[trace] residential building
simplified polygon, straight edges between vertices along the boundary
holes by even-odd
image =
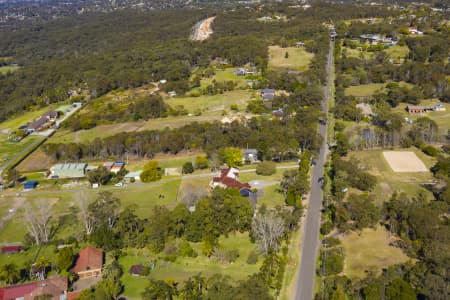
[[[59,276],[54,276],[44,280],[33,282],[17,285],[0,288],[0,300],[32,300],[39,296],[48,295],[54,300],[67,300],[67,293],[68,285],[67,278]]]
[[[125,162],[107,162],[102,165],[106,168],[107,172],[108,171],[116,174],[122,170],[125,165]]]
[[[38,181],[28,181],[24,183],[24,190],[27,191],[32,190],[36,188],[38,184]]]
[[[47,123],[53,122],[58,118],[59,114],[57,111],[48,111],[38,118],[31,122],[27,125],[26,130],[28,132],[33,132],[41,130],[49,124]]]
[[[263,100],[270,101],[268,100],[273,100],[275,96],[275,90],[273,89],[262,89],[260,93]]]
[[[426,112],[426,108],[422,106],[419,106],[409,105],[405,107],[407,108],[406,109],[409,114],[422,114]]]
[[[87,163],[59,163],[50,168],[51,176],[51,177],[56,178],[81,178],[85,176],[85,171],[87,167]]]
[[[235,75],[240,76],[246,76],[247,74],[247,69],[245,68],[239,68],[234,71]]]
[[[220,175],[216,177],[213,177],[212,181],[210,183],[210,187],[213,189],[217,187],[226,188],[233,188],[241,190],[250,190],[251,186],[247,183],[242,183],[238,180],[239,174],[239,170],[235,168],[229,167],[221,170]]]
[[[258,157],[258,151],[255,149],[246,149],[243,155],[243,163],[255,163],[259,162]]]
[[[132,180],[132,178],[135,180],[140,180],[140,176],[142,172],[142,170],[137,170],[139,171],[132,171],[126,174],[124,177],[126,180]]]
[[[409,27],[408,30],[409,33],[413,35],[422,35],[423,33],[423,32],[418,30],[417,27]]]
[[[433,107],[434,112],[435,111],[446,111],[446,108],[443,104],[439,103],[437,104]]]
[[[80,279],[98,277],[102,275],[103,257],[103,253],[102,249],[97,248],[90,246],[80,250],[75,265],[71,270],[78,275]]]
[[[1,253],[4,254],[13,254],[20,253],[22,250],[22,246],[20,245],[3,245],[1,248]]]

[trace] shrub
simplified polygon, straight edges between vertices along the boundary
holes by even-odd
[[[251,251],[248,256],[247,261],[247,263],[253,265],[257,263],[258,261],[258,253],[255,251]]]
[[[182,169],[182,173],[185,174],[189,174],[194,172],[194,167],[192,163],[193,162],[185,162],[183,165]]]
[[[161,170],[157,161],[150,161],[144,166],[143,170],[144,169],[140,176],[142,182],[150,182],[159,180],[162,176],[162,174]]]
[[[320,233],[323,235],[326,235],[331,232],[331,231],[333,227],[332,223],[328,221],[324,222],[326,223],[323,223],[320,229]]]
[[[208,168],[209,164],[208,158],[205,156],[197,156],[195,160],[195,167],[198,169],[204,169]]]
[[[185,241],[183,241],[179,246],[178,252],[178,255],[185,257],[197,257],[197,254],[191,246],[189,242]]]
[[[263,161],[265,162],[261,162],[256,168],[256,174],[265,176],[269,176],[275,174],[276,172],[276,165],[274,162],[268,161]]]
[[[236,261],[239,256],[239,251],[237,249],[234,249],[227,251],[226,256],[227,261],[230,263],[232,263]]]
[[[230,104],[230,109],[233,111],[237,111],[235,112],[239,111],[238,105],[236,104],[232,104],[231,106]]]
[[[424,147],[423,146],[422,151],[426,154],[430,156],[435,157],[436,157],[438,153],[438,150],[432,146],[429,145]]]

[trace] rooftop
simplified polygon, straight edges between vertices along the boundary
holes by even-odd
[[[101,269],[103,265],[103,253],[102,249],[97,248],[89,246],[80,251],[74,267],[73,267],[72,271],[76,273],[81,272],[92,269]]]

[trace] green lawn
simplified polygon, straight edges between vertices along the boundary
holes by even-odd
[[[355,86],[351,86],[345,89],[345,95],[347,96],[364,97],[372,96],[374,93],[379,92],[384,92],[385,90],[386,83],[374,83],[370,84],[360,85]],[[412,88],[412,85],[408,83],[403,82],[399,82],[399,86],[404,86]]]
[[[159,259],[156,264],[156,268],[150,273],[149,278],[165,280],[171,279],[177,282],[183,281],[190,277],[200,273],[205,277],[209,277],[215,274],[229,275],[232,279],[237,280],[245,279],[250,275],[256,273],[260,267],[260,263],[253,265],[245,263],[250,252],[256,249],[257,245],[251,243],[248,234],[233,233],[227,238],[221,237],[219,241],[220,247],[228,250],[235,249],[239,250],[239,257],[235,263],[224,265],[201,254],[201,243],[191,243],[192,246],[199,255],[195,258],[188,258],[180,257],[173,263],[164,261]],[[137,277],[127,274],[131,265],[138,264],[148,264],[156,257],[144,249],[142,250],[131,250],[127,251],[128,255],[120,258],[119,262],[123,267],[126,274],[122,277],[122,281],[125,286],[124,295],[133,298],[140,298],[140,295],[147,285],[148,279],[144,277]]]
[[[345,50],[347,58],[348,57],[353,57],[362,59],[366,59],[366,60],[375,58],[375,52],[371,52],[365,51],[361,49],[353,49],[349,47],[343,47],[343,50]]]
[[[354,151],[349,153],[348,157],[351,159],[355,158],[358,159],[368,172],[377,177],[377,184],[373,192],[376,198],[378,204],[388,200],[390,196],[394,191],[403,192],[410,196],[416,196],[419,191],[423,192],[431,198],[431,193],[419,184],[423,183],[432,182],[433,178],[431,172],[396,173],[392,171],[388,163],[384,158],[382,150],[369,150],[367,151]],[[429,169],[434,163],[435,159],[425,155],[419,150],[415,148],[408,149],[398,149],[402,151],[413,151],[422,161]]]
[[[99,125],[91,129],[73,132],[69,130],[60,129],[49,139],[48,143],[64,143],[79,142],[79,143],[91,141],[98,137],[103,138],[122,132],[130,132],[146,130],[161,130],[167,128],[177,128],[191,123],[195,121],[200,122],[209,122],[221,120],[222,116],[218,113],[212,115],[206,114],[199,116],[185,116],[161,118],[157,119],[152,119],[148,121],[126,122],[123,123]]]
[[[26,137],[19,142],[15,143],[9,141],[7,134],[0,134],[0,166],[1,166],[8,162],[16,155],[21,151],[26,148],[40,140],[44,138],[41,136],[37,136],[31,135]]]
[[[295,70],[300,71],[306,71],[314,55],[314,54],[308,52],[303,48],[292,47],[282,48],[279,46],[269,46],[269,63],[268,65],[270,69],[278,70],[287,69]],[[288,58],[285,57],[287,51],[288,55]]]
[[[394,62],[400,62],[405,58],[407,58],[409,54],[409,50],[408,46],[401,46],[397,45],[390,47],[383,51],[390,56],[389,57],[394,60]]]
[[[5,74],[9,73],[10,72],[14,72],[20,68],[17,66],[0,66],[0,74],[4,75]]]
[[[345,275],[353,279],[357,278],[361,279],[367,277],[367,272],[372,272],[376,277],[380,274],[382,269],[391,265],[403,263],[410,259],[398,248],[389,245],[389,233],[383,227],[379,226],[375,229],[364,228],[361,232],[350,232],[341,237],[342,244],[345,251],[345,258],[344,271]]]
[[[239,110],[245,110],[247,103],[251,98],[256,97],[256,93],[254,91],[240,90],[235,90],[220,94],[209,96],[211,95],[204,95],[197,97],[183,97],[169,98],[165,100],[170,106],[174,107],[179,105],[183,105],[190,113],[194,113],[195,110],[200,110],[203,112],[210,113],[221,114],[223,110],[230,110],[230,105],[235,104],[239,106]]]
[[[245,88],[248,86],[245,79],[245,76],[238,76],[233,72],[237,69],[235,68],[227,68],[223,69],[215,69],[215,75],[209,78],[203,78],[201,81],[201,87],[204,88],[209,85],[213,83],[212,82],[214,79],[216,82],[220,82],[231,81],[237,82],[237,88]]]
[[[160,182],[149,184],[130,183],[125,187],[117,187],[109,186],[98,189],[86,189],[82,192],[89,198],[94,199],[100,191],[105,190],[112,191],[113,195],[119,198],[123,207],[133,204],[137,205],[136,213],[140,217],[148,217],[155,205],[164,205],[171,209],[177,205],[177,193],[180,182],[179,180],[173,180],[168,182]],[[25,198],[25,203],[34,203],[37,201],[45,201],[52,206],[52,213],[53,223],[56,227],[57,222],[60,217],[71,213],[74,208],[78,210],[77,199],[78,195],[77,190],[54,189],[50,189],[43,184],[37,190],[30,192],[21,192],[20,196]],[[11,242],[18,242],[22,241],[26,231],[22,218],[23,210],[19,209],[14,217],[0,229],[0,243]],[[82,229],[80,221],[75,219],[67,219],[63,226],[57,228],[55,237],[60,238],[64,238],[70,236],[77,236]],[[12,203],[15,196],[12,195],[2,198],[2,202],[8,203]],[[9,204],[4,207],[3,215],[12,205]]]

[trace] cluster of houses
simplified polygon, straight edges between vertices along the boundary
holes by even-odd
[[[49,177],[52,179],[65,178],[81,178],[85,177],[87,172],[97,169],[100,166],[90,166],[86,163],[58,163],[50,168],[50,173]],[[102,165],[108,171],[115,174],[119,173],[125,166],[125,162],[107,162]]]
[[[393,46],[397,44],[397,39],[395,38],[387,37],[376,34],[363,34],[359,36],[361,43],[378,44],[384,44],[387,46]]]
[[[46,296],[48,297],[44,299],[65,300],[76,299],[81,291],[68,292],[68,278],[61,276],[53,276],[46,279],[0,288],[0,300],[15,300],[19,299],[24,300],[31,300]],[[96,278],[101,279],[104,257],[102,249],[89,246],[80,251],[75,260],[74,266],[72,267],[71,271],[77,274],[79,279],[80,280]],[[10,254],[14,252],[7,252]],[[2,253],[4,253],[2,247]]]
[[[434,111],[436,112],[441,111],[446,111],[446,108],[443,104],[439,103],[435,104],[437,105],[431,106],[426,106],[410,105],[406,106],[406,110],[409,114],[413,115],[424,114],[427,112]]]
[[[232,167],[223,167],[218,175],[213,177],[209,185],[210,188],[213,189],[217,187],[224,188],[231,188],[238,189],[243,197],[247,197],[251,196],[252,192],[252,186],[248,183],[242,183],[239,179],[239,169]],[[259,162],[258,153],[257,149],[246,149],[242,157],[242,162],[254,164]]]
[[[238,69],[234,70],[234,74],[238,76],[245,76],[256,75],[260,75],[260,71],[259,73],[256,67],[245,68],[247,67],[242,67],[240,68],[236,68]]]

